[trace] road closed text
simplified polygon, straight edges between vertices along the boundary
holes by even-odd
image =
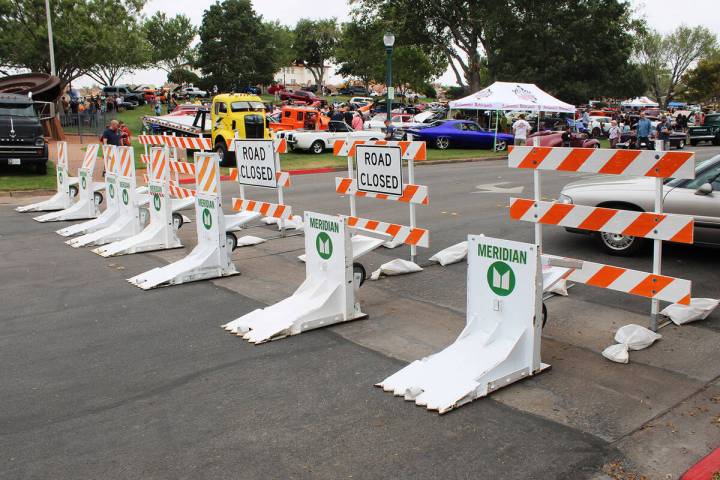
[[[272,140],[235,140],[235,145],[238,174],[238,180],[239,184],[274,188],[277,188],[276,173],[276,162],[273,143]]]
[[[370,192],[394,195],[402,195],[403,188],[401,150],[397,147],[358,145],[356,149],[357,181],[358,190]]]

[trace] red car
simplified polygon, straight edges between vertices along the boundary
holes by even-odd
[[[527,136],[527,145],[531,146],[534,145],[534,138],[539,137],[540,139],[540,146],[547,147],[559,147],[563,146],[562,136],[563,132],[561,131],[540,131]],[[591,139],[585,134],[573,132],[570,139],[570,147],[595,148],[600,148],[600,143],[595,139]]]
[[[273,95],[276,93],[279,93],[285,90],[285,86],[281,84],[274,84],[270,86],[269,86],[267,90],[268,94]]]
[[[289,100],[305,102],[305,103],[310,104],[317,101],[321,101],[321,99],[311,92],[306,91],[302,90],[295,91],[289,90],[282,90],[279,94],[280,100]]]

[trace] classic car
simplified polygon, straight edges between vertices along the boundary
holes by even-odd
[[[562,131],[543,131],[530,134],[527,138],[527,145],[534,145],[534,138],[540,138],[540,146],[547,147],[559,147],[563,146]],[[600,148],[600,144],[598,140],[589,138],[587,134],[572,132],[570,139],[570,147],[591,148]]]
[[[636,130],[629,130],[631,131],[621,133],[620,141],[617,145],[617,148],[632,149],[647,149],[652,150],[655,148],[653,138],[646,144],[637,145],[637,141]],[[670,134],[670,148],[682,149],[685,147],[687,139],[687,134],[679,131],[672,131]]]
[[[696,146],[699,142],[706,141],[710,142],[714,145],[720,145],[720,114],[711,114],[704,117],[703,125],[693,126],[688,129],[688,134],[691,145]]]
[[[695,179],[666,179],[663,188],[663,212],[695,216],[694,244],[720,244],[720,154],[697,165]],[[562,203],[640,211],[654,211],[655,177],[620,177],[594,176],[568,184],[562,190],[558,200]],[[645,239],[613,233],[598,233],[566,228],[573,233],[591,234],[597,238],[602,248],[607,252],[615,255],[628,256],[636,252],[646,243]]]
[[[468,148],[481,148],[492,149],[494,144],[497,151],[507,150],[508,145],[513,145],[514,139],[513,135],[497,132],[497,140],[495,144],[495,132],[484,129],[475,122],[466,120],[446,120],[433,122],[426,127],[419,127],[407,129],[407,133],[412,134],[415,140],[423,140],[439,149],[446,149],[451,147]]]
[[[284,101],[286,100],[301,101],[310,104],[316,101],[322,100],[314,94],[314,93],[302,90],[295,91],[289,90],[280,90],[279,93],[279,98]]]
[[[382,132],[362,130],[355,131],[343,121],[330,121],[327,130],[306,130],[280,131],[275,134],[275,138],[285,138],[288,144],[292,150],[308,150],[313,153],[320,154],[328,149],[332,149],[335,140],[349,138],[355,140],[379,140],[384,138]]]

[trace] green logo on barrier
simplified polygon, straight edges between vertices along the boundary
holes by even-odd
[[[86,189],[86,179],[84,175],[82,178],[81,176],[81,185],[83,190]]]
[[[114,198],[115,194],[114,190],[114,186],[111,182],[108,187],[110,198]]]
[[[129,195],[127,190],[123,188],[122,193],[122,202],[126,205],[128,205],[129,201]]]
[[[490,265],[487,274],[487,281],[492,291],[499,296],[506,296],[513,292],[516,282],[514,271],[512,269],[508,264],[502,261],[497,261]]]
[[[330,236],[324,232],[320,232],[316,238],[316,248],[319,255],[322,259],[327,260],[332,256],[333,248],[332,242]]]
[[[202,213],[202,218],[203,226],[209,231],[212,226],[212,216],[209,210],[210,209],[205,208]]]
[[[62,171],[60,170],[58,170],[58,182],[62,184],[63,182],[63,178]]]
[[[161,205],[161,204],[160,196],[157,194],[154,195],[153,196],[153,204],[156,211],[160,211]]]

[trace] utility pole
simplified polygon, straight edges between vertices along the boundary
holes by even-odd
[[[47,23],[48,36],[49,46],[49,52],[51,73],[54,77],[56,74],[55,59],[54,54],[53,37],[52,26],[50,5],[49,0],[45,0],[46,11]]]

